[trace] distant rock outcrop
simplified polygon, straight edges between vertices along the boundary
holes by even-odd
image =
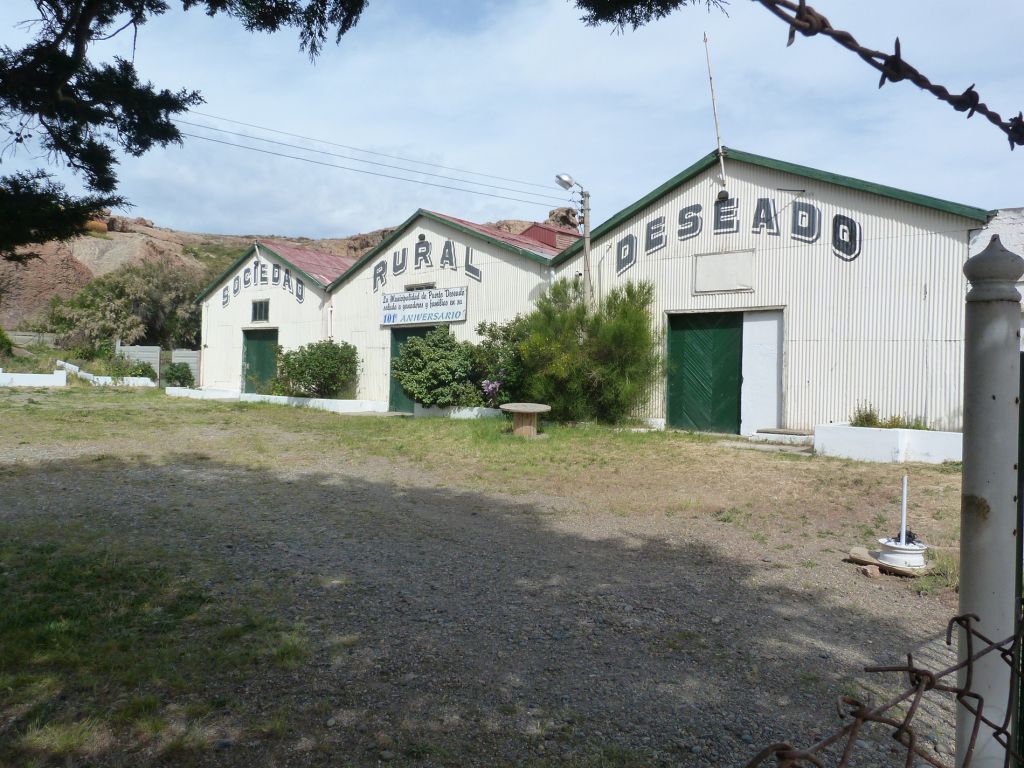
[[[564,228],[575,229],[579,227],[577,209],[570,207],[560,207],[550,211],[547,220],[542,223]],[[524,220],[508,219],[510,220],[499,220],[487,225],[516,235],[520,234],[536,222]]]
[[[152,220],[108,215],[97,224],[105,224],[106,230],[79,237],[64,243],[48,243],[33,249],[41,255],[22,266],[0,261],[0,327],[11,329],[23,322],[37,319],[46,309],[52,298],[71,296],[93,279],[130,264],[143,261],[168,259],[182,262],[197,269],[209,267],[207,254],[240,252],[260,236],[232,236],[182,232],[156,226]],[[327,251],[343,257],[360,258],[394,232],[394,228],[386,228],[343,238],[314,239],[273,236],[266,237],[295,246]],[[545,223],[576,229],[576,210],[571,208],[558,208],[551,211]],[[520,220],[502,220],[489,225],[519,235],[535,222]]]

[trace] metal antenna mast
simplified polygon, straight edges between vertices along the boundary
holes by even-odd
[[[705,31],[703,40],[705,46],[710,89],[717,144],[718,155],[722,180],[723,190],[726,186],[726,175],[724,161],[724,156],[720,134],[719,124],[713,80],[708,37]]]

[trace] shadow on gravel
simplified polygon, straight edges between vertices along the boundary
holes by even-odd
[[[756,586],[751,565],[727,559],[710,544],[649,539],[609,540],[558,531],[557,516],[480,493],[396,484],[384,480],[221,465],[195,452],[162,464],[103,457],[39,465],[0,465],[0,526],[6,540],[85,538],[98,559],[108,546],[139,551],[199,585],[207,601],[230,608],[247,607],[294,631],[295,665],[270,664],[256,654],[234,679],[198,673],[169,685],[165,669],[145,670],[130,690],[104,690],[98,710],[86,713],[76,700],[72,669],[53,665],[45,653],[31,663],[54,682],[30,710],[16,710],[0,689],[0,753],[38,764],[141,765],[374,765],[380,760],[412,765],[737,765],[774,739],[806,739],[833,729],[832,696],[851,691],[858,668],[838,658],[850,652],[888,662],[922,641],[920,633],[838,602],[803,571],[792,588]],[[76,743],[24,739],[49,724],[73,724],[87,717],[107,737]],[[145,624],[121,626],[110,642],[148,652]],[[150,722],[187,720],[192,736],[169,743]],[[119,719],[125,700],[149,702],[137,718]],[[176,641],[184,647],[193,641],[184,628]],[[60,621],[60,615],[40,615],[39,623]],[[188,702],[206,702],[189,715]]]

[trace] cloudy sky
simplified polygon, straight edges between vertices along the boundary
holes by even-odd
[[[221,233],[335,237],[397,224],[421,206],[477,221],[505,218],[540,219],[567,197],[553,182],[554,173],[568,172],[590,189],[597,224],[715,148],[703,37],[709,34],[723,144],[743,150],[985,208],[1024,206],[1024,147],[1012,153],[1003,134],[978,115],[970,120],[906,82],[877,89],[878,75],[855,56],[825,38],[801,38],[787,49],[785,25],[756,3],[734,0],[727,15],[689,7],[636,32],[585,27],[571,0],[373,0],[356,28],[312,64],[299,50],[295,32],[251,36],[232,20],[175,11],[141,28],[134,60],[141,75],[162,87],[199,89],[207,102],[186,120],[221,130],[182,125],[182,131],[252,148],[515,198],[510,200],[406,182],[195,139],[121,163],[121,192],[136,204],[132,212],[177,229]],[[954,92],[974,83],[983,100],[1006,117],[1024,107],[1024,3],[1008,0],[967,5],[952,0],[815,0],[814,6],[869,47],[887,50],[899,35],[905,59]],[[26,38],[14,23],[33,16],[31,0],[4,0],[0,7],[1,42],[15,46]],[[100,56],[131,55],[131,36],[125,34],[95,51]],[[31,167],[38,161],[25,154],[3,158],[4,168]],[[424,170],[462,182],[364,163],[359,159]]]

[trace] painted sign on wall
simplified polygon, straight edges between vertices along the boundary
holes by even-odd
[[[468,285],[459,287],[420,290],[382,295],[381,316],[381,325],[386,326],[432,323],[449,323],[465,321],[467,312]]]
[[[223,287],[221,295],[222,301],[222,306],[226,307],[232,297],[236,297],[245,289],[257,286],[276,286],[293,295],[296,301],[301,304],[304,300],[305,287],[303,281],[292,273],[288,267],[283,268],[278,264],[262,260],[257,257],[253,259],[251,265],[247,266],[234,276],[230,284]]]
[[[620,276],[635,265],[642,247],[643,256],[649,255],[665,247],[673,233],[679,242],[697,237],[704,230],[706,217],[711,219],[712,232],[715,236],[739,233],[745,218],[752,234],[779,238],[783,235],[775,199],[770,197],[758,197],[751,210],[744,211],[737,197],[714,201],[711,212],[706,212],[701,202],[687,205],[679,209],[677,227],[671,228],[664,215],[648,220],[643,227],[643,243],[631,232],[616,242],[616,271]],[[790,240],[811,244],[818,242],[823,234],[830,239],[832,254],[843,261],[853,261],[860,255],[863,241],[862,226],[851,217],[837,212],[825,228],[821,209],[812,203],[802,200],[796,200],[787,206],[790,210],[786,224]]]
[[[414,245],[411,264],[407,247],[394,251],[390,259],[385,258],[376,263],[373,270],[373,291],[377,292],[380,287],[386,285],[389,272],[393,276],[399,276],[410,270],[416,272],[425,268],[434,268],[434,255],[431,242],[425,239],[425,235],[421,234]],[[459,262],[456,245],[452,240],[445,240],[438,262],[438,268],[459,271]],[[466,276],[478,282],[482,281],[482,271],[473,264],[473,249],[466,244],[462,260],[462,267]]]

